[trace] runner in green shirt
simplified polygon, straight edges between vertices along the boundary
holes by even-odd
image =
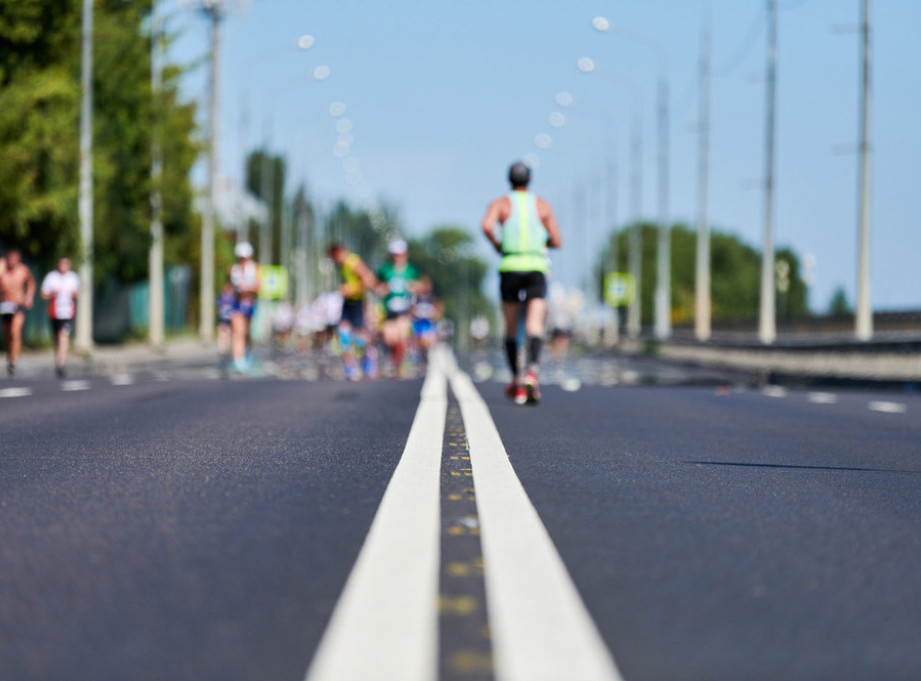
[[[383,330],[383,338],[391,353],[394,375],[398,379],[404,378],[402,367],[411,333],[411,323],[410,314],[413,294],[419,278],[418,271],[408,260],[408,249],[405,241],[398,239],[388,245],[391,261],[383,265],[378,272],[378,278],[382,283],[382,292],[386,314]]]
[[[530,167],[517,161],[510,167],[508,177],[512,191],[491,203],[482,222],[482,230],[493,246],[503,256],[499,266],[502,306],[506,332],[505,347],[512,380],[505,391],[517,404],[537,404],[541,397],[538,382],[539,361],[546,319],[546,276],[548,272],[547,248],[560,248],[563,240],[550,204],[528,191],[531,175]],[[519,377],[517,332],[522,307],[525,315],[525,330],[527,337],[527,369],[522,383]],[[501,224],[501,231],[497,236],[495,226]]]

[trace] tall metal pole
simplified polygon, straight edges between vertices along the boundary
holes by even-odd
[[[162,172],[162,148],[161,144],[162,122],[162,19],[158,12],[158,0],[152,0],[152,110],[153,114],[151,179],[152,183],[151,204],[151,244],[149,254],[149,343],[155,347],[162,345],[164,338],[164,274],[163,251],[162,196],[161,190]]]
[[[215,208],[218,186],[218,148],[219,144],[218,97],[220,56],[220,22],[222,18],[222,5],[220,0],[206,0],[203,8],[211,22],[210,32],[209,109],[208,178],[208,194],[202,218],[201,270],[200,285],[200,338],[209,343],[214,338],[215,274]]]
[[[859,215],[858,244],[857,298],[856,321],[856,336],[858,340],[865,341],[870,340],[873,334],[873,324],[870,291],[870,234],[871,230],[870,155],[871,149],[870,130],[871,60],[871,41],[870,4],[869,0],[862,0],[861,7],[862,61],[860,122]]]
[[[260,192],[266,208],[266,216],[259,230],[259,247],[258,260],[263,265],[269,265],[273,263],[273,257],[272,248],[275,212],[274,197],[274,159],[269,157],[269,126],[267,122],[266,133],[266,142],[263,147],[260,175]]]
[[[296,291],[295,300],[298,311],[306,305],[309,299],[308,268],[308,253],[311,247],[310,232],[310,218],[306,201],[306,194],[304,200],[297,205],[297,229],[295,257],[296,281]]]
[[[627,321],[627,334],[630,339],[637,339],[641,333],[642,253],[642,143],[642,126],[640,113],[636,111],[634,115],[631,151],[632,171],[631,175],[632,213],[634,217],[634,224],[629,233],[629,247],[628,256],[630,273],[634,281],[634,295],[628,306]]]
[[[615,273],[619,272],[619,246],[618,242],[619,234],[617,225],[618,219],[618,203],[616,146],[612,146],[607,167],[606,185],[609,197],[606,203],[605,223],[608,227],[610,236],[609,243],[610,270]],[[619,342],[620,328],[620,307],[614,307],[614,323],[611,329],[610,344],[615,345]]]
[[[658,230],[657,259],[657,285],[655,297],[655,336],[661,340],[667,339],[671,334],[671,276],[670,233],[668,209],[669,181],[669,89],[666,60],[660,52],[660,72],[658,102],[659,142],[659,183],[658,192],[660,222]]]
[[[80,151],[79,214],[82,255],[79,274],[81,280],[82,290],[76,316],[76,347],[84,351],[91,350],[93,343],[93,264],[94,252],[93,233],[92,120],[93,96],[93,0],[83,0],[82,33],[82,70],[81,79],[82,93],[80,123]]]
[[[698,153],[698,224],[696,258],[695,317],[695,334],[697,339],[703,342],[709,340],[711,333],[711,282],[710,259],[710,238],[708,214],[709,159],[710,115],[710,19],[708,14],[702,33],[699,72],[699,122]]]
[[[767,0],[768,18],[767,67],[765,163],[766,163],[764,216],[764,234],[762,262],[759,338],[763,344],[772,344],[776,339],[775,280],[774,227],[773,223],[775,142],[776,91],[777,33],[777,0]]]

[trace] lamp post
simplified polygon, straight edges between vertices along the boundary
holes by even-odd
[[[711,326],[712,309],[711,300],[710,239],[708,210],[709,162],[710,106],[710,30],[708,16],[702,31],[699,72],[698,187],[698,224],[696,260],[695,313],[695,337],[702,342],[709,340],[712,331]]]
[[[152,346],[157,347],[161,346],[164,340],[164,283],[162,201],[161,185],[162,177],[162,148],[160,136],[162,132],[162,18],[158,11],[158,0],[152,0],[152,102],[153,119],[151,153],[152,157],[151,172],[152,191],[151,196],[151,243],[149,253],[149,341]]]
[[[214,221],[218,182],[217,174],[219,135],[218,116],[219,94],[218,90],[220,58],[220,23],[224,15],[223,0],[201,0],[201,9],[210,22],[209,80],[208,84],[209,100],[208,170],[207,195],[202,216],[200,295],[200,339],[206,342],[212,341],[214,336],[214,294],[215,268],[214,251],[215,229]]]
[[[671,273],[670,234],[668,210],[669,194],[669,90],[667,54],[661,43],[646,35],[627,30],[613,24],[606,17],[596,17],[591,24],[598,31],[604,33],[609,31],[652,49],[658,62],[657,111],[659,147],[658,152],[658,187],[659,221],[657,252],[657,279],[655,297],[655,336],[661,340],[667,339],[671,334]]]
[[[859,145],[860,156],[859,175],[859,205],[857,299],[855,326],[856,338],[861,341],[870,340],[873,334],[873,324],[870,293],[870,236],[871,226],[870,199],[870,104],[871,82],[871,45],[870,4],[869,0],[861,0],[861,85]]]
[[[761,283],[759,330],[759,338],[762,344],[772,344],[776,339],[775,274],[774,229],[773,219],[774,197],[775,128],[776,116],[776,73],[777,51],[777,0],[767,0],[768,18],[768,36],[766,53],[767,71],[766,95],[765,172],[764,226]]]
[[[643,150],[642,117],[641,113],[643,97],[642,88],[632,79],[618,74],[614,82],[621,86],[628,88],[633,99],[633,117],[630,147],[631,167],[630,179],[631,193],[631,209],[635,223],[628,236],[628,256],[629,270],[634,286],[633,297],[628,305],[626,329],[628,338],[635,339],[640,336],[642,324],[641,314],[642,306],[642,226],[641,222],[642,210],[642,162]],[[594,60],[583,58],[578,61],[578,69],[585,74],[596,74],[597,70]]]
[[[79,215],[82,255],[79,273],[83,288],[83,294],[77,307],[76,332],[76,346],[83,351],[89,351],[93,344],[93,222],[92,129],[93,85],[92,81],[93,65],[93,0],[83,0],[82,31],[82,55],[81,78],[82,92],[80,122],[80,171],[78,211]]]

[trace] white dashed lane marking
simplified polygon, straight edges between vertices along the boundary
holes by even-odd
[[[899,414],[907,413],[907,405],[903,403],[899,403],[887,401],[874,401],[869,403],[868,408],[872,411],[884,413]]]
[[[832,393],[820,392],[813,392],[808,394],[808,401],[815,404],[838,404],[838,396]]]
[[[92,387],[89,381],[81,380],[71,380],[62,382],[60,386],[61,391],[66,392],[71,392],[88,390]]]
[[[34,393],[31,388],[7,388],[5,389],[0,389],[0,398],[14,398],[30,396]]]
[[[129,374],[116,374],[111,377],[110,381],[113,386],[126,386],[135,384],[135,379],[133,375]]]

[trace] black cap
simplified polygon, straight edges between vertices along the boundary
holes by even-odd
[[[509,169],[508,178],[513,188],[525,187],[529,184],[531,177],[531,169],[524,163],[519,161],[512,164]]]

